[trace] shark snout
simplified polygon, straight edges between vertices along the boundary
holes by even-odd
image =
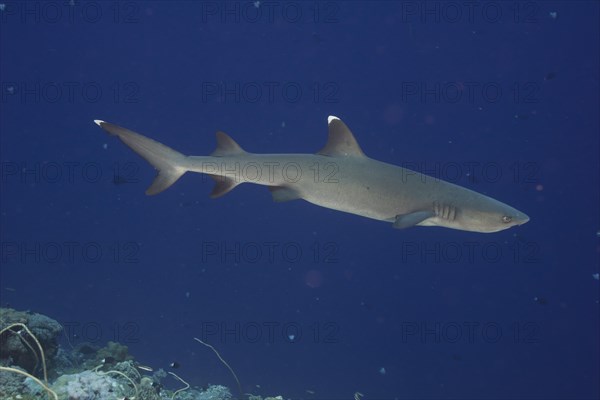
[[[529,216],[523,213],[519,213],[519,214],[515,219],[516,224],[518,225],[522,225],[526,223],[530,220]]]

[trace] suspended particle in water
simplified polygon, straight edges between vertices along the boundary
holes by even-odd
[[[535,296],[533,300],[537,303],[541,305],[547,305],[548,303],[547,299],[540,297]]]

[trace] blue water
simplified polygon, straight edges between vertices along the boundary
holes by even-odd
[[[599,2],[489,2],[485,3],[407,2],[78,2],[44,2],[7,2],[0,13],[1,149],[1,305],[43,313],[63,323],[72,342],[123,342],[139,362],[165,370],[173,360],[181,365],[177,373],[194,385],[225,384],[235,392],[235,380],[210,350],[192,339],[196,336],[213,345],[238,374],[244,392],[307,399],[351,399],[357,391],[367,399],[584,399],[599,397],[598,256]],[[258,153],[314,153],[325,144],[328,115],[336,115],[349,125],[368,157],[426,172],[496,198],[529,214],[530,223],[490,235],[439,228],[392,229],[389,224],[321,208],[302,201],[273,203],[266,188],[245,184],[216,201],[208,197],[213,183],[201,175],[187,174],[165,193],[152,197],[143,195],[154,175],[153,169],[116,139],[108,136],[92,122],[99,118],[136,130],[187,154],[206,155],[215,150],[214,131],[227,131],[245,150]]]

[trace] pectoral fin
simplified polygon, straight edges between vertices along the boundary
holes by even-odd
[[[393,227],[398,229],[402,229],[414,226],[435,215],[433,211],[419,211],[408,214],[397,215],[395,218],[395,222],[393,223]]]

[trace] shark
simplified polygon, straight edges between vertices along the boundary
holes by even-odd
[[[214,179],[216,183],[211,193],[212,198],[222,197],[243,182],[267,186],[275,202],[283,202],[301,199],[318,206],[390,223],[396,228],[401,229],[417,226],[435,226],[473,232],[491,233],[527,223],[530,219],[526,214],[491,197],[429,175],[376,160],[366,156],[348,126],[338,117],[328,116],[328,139],[324,147],[315,154],[259,154],[247,152],[227,134],[221,131],[216,132],[217,149],[208,156],[187,156],[151,138],[114,124],[100,120],[93,121],[111,135],[116,136],[136,153],[152,165],[158,172],[153,182],[146,191],[146,195],[155,195],[167,189],[187,172],[206,174]]]

